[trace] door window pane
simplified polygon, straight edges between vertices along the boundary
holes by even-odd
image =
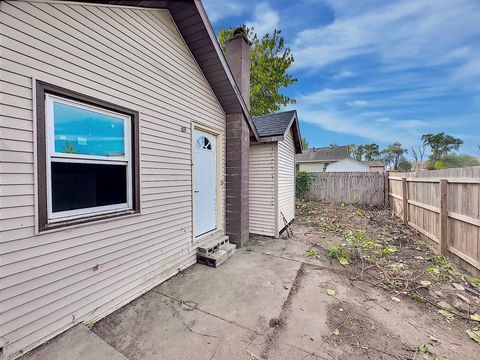
[[[74,210],[102,206],[127,203],[127,165],[111,165],[76,163],[52,162],[51,166],[52,180],[52,212],[56,212]]]
[[[54,140],[56,153],[66,153],[86,155],[107,156],[125,156],[125,130],[124,132],[125,121],[123,118],[68,104],[61,102],[54,101]]]

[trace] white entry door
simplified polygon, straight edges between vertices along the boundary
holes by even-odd
[[[210,231],[216,229],[216,150],[215,148],[216,140],[214,135],[196,129],[194,132],[194,221],[194,236],[197,237]]]

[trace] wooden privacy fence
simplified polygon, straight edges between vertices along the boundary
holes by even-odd
[[[389,204],[396,214],[406,223],[434,242],[442,255],[449,256],[473,273],[480,276],[480,167],[472,167],[470,168],[450,169],[434,171],[421,171],[414,173],[391,173],[388,179],[388,186]]]
[[[311,173],[313,180],[309,191],[304,194],[305,200],[325,201],[335,203],[343,202],[347,204],[357,203],[372,206],[383,206],[385,203],[385,178],[384,174],[373,172],[320,172],[318,173]]]

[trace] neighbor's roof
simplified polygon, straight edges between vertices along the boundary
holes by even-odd
[[[293,136],[296,152],[298,154],[302,152],[301,145],[301,139],[300,132],[296,110],[290,110],[292,111],[287,111],[253,118],[253,122],[259,134],[259,142],[266,142],[279,141],[283,140],[285,134],[292,128]]]
[[[231,72],[226,61],[204,8],[201,0],[87,0],[68,0],[74,2],[80,2],[106,4],[130,6],[161,9],[168,9],[177,27],[219,101],[226,114],[243,113],[254,136],[258,141],[258,134],[244,100]]]
[[[384,163],[382,161],[378,160],[373,160],[369,161],[364,161],[362,162],[368,165],[368,166],[379,167],[384,167]]]
[[[296,156],[296,161],[299,162],[328,161],[338,161],[343,159],[349,157],[348,152],[348,146],[336,146],[334,147],[314,148],[310,148],[302,152],[302,154]]]

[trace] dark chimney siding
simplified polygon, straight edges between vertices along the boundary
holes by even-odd
[[[250,131],[244,113],[235,113],[227,115],[226,148],[226,233],[229,237],[231,242],[241,247],[249,240],[249,159]],[[250,45],[244,34],[237,32],[227,43],[226,58],[237,85],[243,97],[248,109],[250,109]]]

